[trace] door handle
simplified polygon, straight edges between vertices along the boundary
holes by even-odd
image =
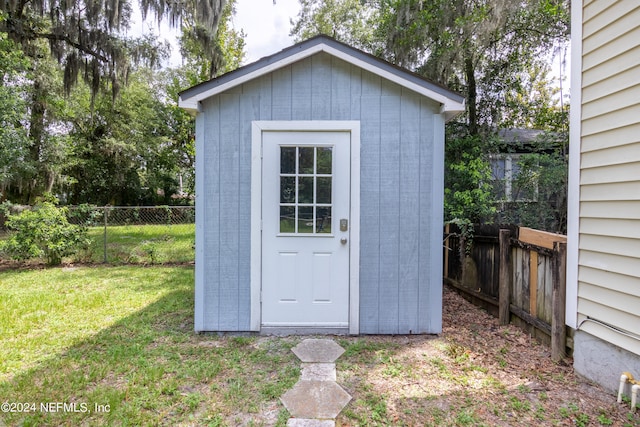
[[[347,242],[347,238],[344,237],[340,239],[340,243],[343,245],[345,245]]]

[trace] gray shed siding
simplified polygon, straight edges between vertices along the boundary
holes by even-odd
[[[196,263],[201,263],[196,279],[196,330],[245,331],[250,329],[250,265],[251,121],[256,120],[359,120],[361,124],[360,259],[360,333],[369,334],[437,333],[441,331],[441,241],[443,174],[443,146],[433,143],[436,136],[444,140],[444,121],[435,102],[325,53],[319,53],[205,100],[196,125],[198,162],[197,166],[196,210],[199,239],[196,243]]]

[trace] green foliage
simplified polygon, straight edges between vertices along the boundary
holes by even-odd
[[[44,200],[35,205],[32,210],[26,210],[16,215],[9,215],[5,226],[11,231],[8,239],[2,242],[0,249],[16,260],[26,260],[36,258],[44,258],[48,265],[59,265],[63,257],[72,255],[77,251],[88,244],[85,228],[72,224],[67,221],[67,208],[59,208],[50,200]]]
[[[495,220],[495,201],[492,192],[491,171],[487,156],[490,151],[491,136],[497,129],[514,127],[544,129],[557,131],[566,130],[567,111],[557,105],[559,90],[552,89],[553,83],[549,78],[550,68],[548,61],[552,55],[562,55],[568,42],[569,9],[567,0],[536,0],[528,2],[453,0],[304,0],[299,14],[293,25],[292,34],[299,40],[321,33],[326,33],[396,64],[414,70],[421,75],[462,93],[466,98],[467,114],[459,118],[457,123],[447,127],[445,162],[445,221],[456,219],[468,223]],[[542,213],[526,211],[527,215],[538,218]],[[564,215],[559,210],[555,216]]]
[[[23,121],[27,116],[27,105],[25,101],[26,89],[23,80],[28,63],[25,59],[23,53],[4,33],[0,32],[0,83],[0,123],[0,192],[4,193],[9,183],[17,179],[21,176],[30,174],[33,170],[30,162],[28,162],[30,145],[27,129],[23,126]],[[3,20],[5,15],[0,13],[0,24]]]
[[[102,8],[84,8],[81,1],[56,6],[38,0],[34,2],[7,3],[0,12],[0,132],[0,190],[3,198],[30,205],[43,193],[59,194],[64,203],[125,204],[167,204],[188,203],[193,192],[195,120],[176,105],[178,91],[210,78],[209,68],[214,59],[217,74],[239,67],[244,55],[244,33],[233,30],[231,23],[234,2],[212,2],[198,5],[192,1],[172,3],[144,1],[141,8],[159,18],[171,16],[171,23],[182,29],[184,66],[174,74],[154,71],[165,51],[154,35],[132,40],[119,32],[128,27],[131,3],[127,1]],[[47,8],[59,6],[59,10],[49,13]],[[53,28],[56,35],[43,36]],[[108,16],[111,9],[122,12]]]
[[[71,125],[72,155],[73,161],[65,171],[71,178],[63,187],[68,203],[123,204],[161,203],[166,204],[171,201],[171,195],[178,192],[178,169],[176,165],[178,155],[170,138],[172,121],[167,120],[167,107],[161,96],[162,82],[157,80],[151,70],[141,70],[131,75],[129,86],[121,91],[121,95],[115,99],[109,95],[103,94],[95,97],[92,115],[86,112],[91,109],[91,94],[86,87],[79,88],[73,92],[67,104],[67,120]]]
[[[235,11],[236,0],[230,0],[224,8],[217,30],[216,36],[209,45],[202,45],[200,37],[204,30],[200,25],[189,21],[183,22],[182,34],[179,39],[180,49],[184,64],[179,70],[190,87],[216,76],[240,67],[245,55],[245,32],[235,30],[231,24],[231,18]],[[213,60],[206,53],[207,49],[214,51]]]
[[[614,423],[613,422],[607,415],[603,410],[602,412],[597,418],[598,421],[601,425],[606,426],[611,425]]]
[[[452,137],[447,140],[445,148],[445,166],[444,215],[445,221],[464,220],[470,223],[479,223],[491,217],[495,211],[491,189],[491,172],[489,163],[485,158],[484,144],[482,139],[477,136],[466,135],[458,137]]]
[[[455,0],[379,0],[379,6],[385,10],[378,28],[378,36],[384,43],[387,58],[400,65],[415,69],[424,76],[464,93],[467,99],[467,114],[464,120],[472,134],[480,133],[483,128],[501,127],[512,118],[512,99],[523,97],[528,93],[536,95],[535,91],[527,90],[536,85],[538,75],[542,75],[549,54],[556,46],[567,46],[569,38],[569,9],[567,0],[536,0],[527,2]]]
[[[126,81],[132,67],[142,65],[157,69],[166,51],[166,45],[151,37],[132,38],[126,35],[130,28],[133,8],[131,0],[108,0],[98,3],[84,1],[54,2],[43,0],[15,2],[1,2],[1,8],[7,17],[7,25],[0,25],[0,30],[21,45],[26,54],[33,58],[43,57],[53,57],[63,71],[64,90],[68,93],[81,77],[94,94],[109,87],[115,97],[118,93],[121,83]],[[198,34],[197,41],[204,46],[209,46],[216,33],[216,29],[225,1],[221,0],[204,2],[186,1],[143,0],[138,3],[144,19],[151,12],[159,21],[166,18],[173,27],[181,26],[183,22],[190,22],[202,29]],[[204,54],[210,59],[217,53],[211,49],[205,49]],[[45,49],[33,48],[39,44],[47,45]],[[41,70],[36,69],[37,74],[41,74]]]
[[[372,52],[378,52],[380,44],[376,34],[376,29],[379,22],[381,10],[375,7],[369,1],[355,0],[300,0],[301,7],[295,21],[292,20],[292,27],[290,34],[295,37],[295,41],[301,41],[320,34],[328,35],[350,45]]]
[[[546,140],[539,141],[531,148],[532,152],[521,155],[516,165],[517,173],[512,182],[511,200],[498,203],[498,209],[494,218],[494,222],[509,223],[552,232],[566,233],[567,217],[568,157],[566,151],[567,141],[562,141],[567,136],[560,133],[545,135]],[[559,141],[552,141],[552,139],[562,139]]]

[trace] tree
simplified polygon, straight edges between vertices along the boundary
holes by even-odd
[[[504,127],[534,127],[547,129],[550,121],[555,126],[566,124],[566,115],[557,114],[554,95],[548,91],[548,53],[556,47],[567,45],[569,33],[569,5],[567,0],[530,0],[524,1],[492,0],[334,0],[327,2],[317,0],[305,0],[291,32],[299,37],[306,37],[323,32],[368,51],[393,63],[413,70],[427,78],[464,94],[468,113],[447,126],[445,153],[445,220],[455,219],[478,222],[494,219],[495,208],[490,185],[491,171],[488,159],[497,131]]]
[[[195,190],[195,118],[177,105],[178,93],[185,88],[198,84],[208,79],[212,70],[215,76],[237,69],[245,58],[245,35],[243,31],[238,31],[230,25],[232,16],[235,12],[235,6],[236,0],[232,0],[227,3],[218,27],[216,40],[218,45],[219,55],[223,60],[213,71],[204,59],[200,47],[188,36],[180,37],[180,45],[183,58],[183,65],[177,68],[163,71],[160,76],[163,81],[162,96],[169,101],[164,104],[163,116],[168,128],[169,145],[165,148],[171,158],[175,159],[177,168],[176,175],[181,178],[183,195],[192,196]]]
[[[545,62],[548,52],[560,43],[568,44],[569,26],[568,3],[564,0],[537,0],[521,1],[499,0],[484,1],[472,0],[381,0],[387,7],[379,29],[386,38],[385,44],[391,60],[403,66],[414,68],[421,74],[433,80],[465,93],[468,107],[466,121],[470,134],[474,135],[501,127],[505,118],[510,116],[510,110],[503,100],[523,74]]]
[[[90,91],[86,86],[78,86],[67,100],[67,116],[63,119],[70,125],[71,155],[72,160],[65,172],[71,179],[61,188],[66,195],[66,202],[75,204],[82,203],[125,205],[137,205],[150,200],[149,195],[143,194],[142,187],[150,188],[147,181],[165,173],[165,167],[156,161],[158,152],[166,141],[165,133],[166,124],[162,122],[161,112],[163,105],[157,97],[157,91],[154,87],[153,73],[149,70],[141,70],[131,74],[129,84],[116,99],[106,94],[99,94],[92,103]]]
[[[379,53],[380,40],[376,39],[376,27],[380,10],[371,6],[373,2],[358,0],[328,0],[324,1],[312,0],[300,0],[301,8],[295,21],[291,20],[292,26],[290,33],[298,42],[312,37],[319,34],[325,34],[358,48],[374,53]]]
[[[491,183],[491,170],[483,149],[485,145],[479,135],[468,135],[464,129],[460,135],[451,135],[447,142],[445,152],[445,176],[444,213],[445,221],[465,221],[469,223],[479,223],[493,216],[495,212]]]
[[[160,56],[158,46],[148,38],[132,39],[121,35],[129,28],[132,12],[131,0],[85,0],[75,1],[55,0],[51,1],[45,0],[17,1],[1,0],[0,10],[6,14],[6,19],[0,26],[0,31],[8,34],[10,39],[21,45],[27,55],[32,56],[38,54],[40,41],[48,41],[50,53],[64,66],[64,84],[68,91],[81,73],[95,94],[100,87],[102,79],[106,77],[116,94],[119,87],[119,82],[125,79],[132,62],[145,60],[150,67],[159,64]],[[193,38],[204,46],[203,52],[210,61],[215,60],[214,40],[218,23],[226,0],[190,0],[182,2],[162,0],[139,0],[144,19],[151,12],[159,21],[167,17],[171,25],[193,28]]]
[[[544,64],[548,53],[554,46],[568,43],[569,14],[567,0],[535,0],[521,1],[499,0],[481,1],[475,0],[301,0],[302,7],[290,33],[300,39],[323,33],[365,50],[398,65],[411,69],[428,78],[465,94],[468,108],[466,123],[470,134],[474,135],[500,126],[509,118],[510,110],[504,98],[531,70]]]
[[[567,220],[567,159],[560,147],[556,147],[548,152],[539,151],[523,157],[518,164],[519,173],[514,183],[516,195],[524,194],[524,201],[513,203],[509,208],[502,211],[499,218],[503,222],[513,223],[537,229],[566,234]]]
[[[70,137],[73,142],[73,160],[65,171],[71,179],[62,189],[69,203],[85,203],[121,205],[159,204],[172,204],[177,202],[172,196],[182,192],[193,195],[194,137],[194,118],[176,105],[179,90],[206,80],[209,74],[209,65],[200,47],[189,38],[181,37],[184,65],[176,69],[157,72],[149,69],[138,69],[130,74],[129,83],[116,98],[103,94],[97,94],[91,111],[91,93],[85,85],[74,89],[68,100],[68,115],[64,120],[70,124]],[[220,53],[225,60],[218,70],[219,74],[238,66],[244,54],[244,35],[229,26],[234,0],[228,4],[219,26],[216,38]]]
[[[185,85],[181,88],[195,85],[216,76],[240,67],[245,55],[245,35],[243,31],[237,31],[230,25],[232,16],[235,12],[235,6],[236,0],[230,0],[223,10],[217,30],[214,47],[216,60],[212,62],[208,61],[206,53],[202,44],[193,36],[197,29],[185,24],[185,29],[179,39],[181,53],[183,60],[183,65],[176,70],[184,76],[178,79]],[[175,92],[170,94],[176,100],[179,87]]]
[[[68,95],[80,76],[90,89],[91,96],[90,111],[99,92],[109,92],[114,100],[136,65],[157,67],[167,50],[152,37],[132,38],[124,36],[131,20],[132,6],[130,0],[82,0],[78,1],[46,0],[20,1],[0,0],[0,33],[18,46],[29,60],[29,66],[24,75],[14,81],[28,82],[30,87],[26,93],[27,119],[23,125],[29,140],[29,156],[25,159],[30,168],[21,176],[10,183],[8,190],[13,199],[28,203],[33,202],[37,196],[50,191],[62,176],[68,145],[65,133],[66,127],[56,119],[64,113],[65,104],[63,96]],[[183,2],[160,0],[140,0],[143,16],[152,13],[157,19],[168,18],[172,25],[196,29],[192,39],[203,46],[202,56],[211,62],[216,62],[215,33],[226,0],[190,0]]]
[[[0,33],[0,98],[0,148],[0,199],[6,197],[6,193],[9,183],[31,172],[31,165],[28,161],[29,155],[29,142],[27,132],[23,125],[27,114],[27,107],[24,101],[25,95],[25,86],[21,82],[21,78],[28,64],[19,48],[4,34]]]

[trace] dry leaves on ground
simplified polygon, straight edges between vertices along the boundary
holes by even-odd
[[[513,325],[500,326],[497,319],[466,301],[447,287],[444,292],[443,333],[439,336],[354,337],[338,340],[348,351],[338,362],[338,381],[354,398],[338,418],[338,425],[470,425],[505,426],[518,425],[559,426],[584,426],[593,425],[640,426],[640,417],[630,413],[629,403],[617,404],[616,397],[609,392],[575,375],[570,358],[562,363],[552,363],[549,349]]]

